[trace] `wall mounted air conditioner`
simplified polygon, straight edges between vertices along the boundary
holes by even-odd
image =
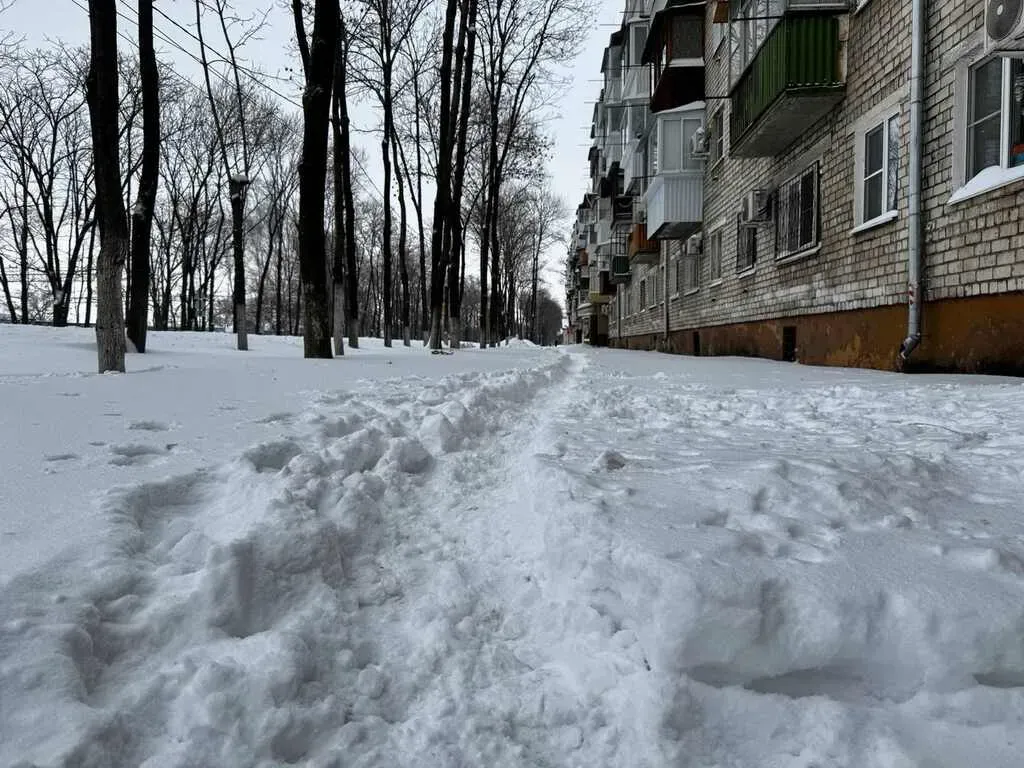
[[[769,195],[767,190],[763,189],[756,189],[747,193],[744,197],[741,204],[741,219],[744,223],[751,224],[763,223],[769,220]]]
[[[701,127],[695,131],[690,140],[690,151],[692,157],[699,158],[705,158],[709,156],[710,142],[710,137],[705,128]]]
[[[1024,0],[986,0],[985,19],[986,50],[1010,52],[1015,51],[1024,54]]]
[[[698,256],[702,251],[702,233],[691,235],[686,241],[685,248],[685,252],[687,256]]]

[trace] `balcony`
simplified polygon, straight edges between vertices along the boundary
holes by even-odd
[[[703,182],[702,173],[698,171],[691,171],[678,173],[658,175],[653,179],[646,195],[647,213],[647,236],[653,239],[677,239],[685,237],[699,229],[703,213]]]
[[[807,128],[825,116],[843,99],[845,91],[845,43],[841,42],[840,18],[834,15],[798,14],[783,17],[772,29],[749,65],[732,87],[730,129],[732,154],[741,157],[768,157],[778,155],[804,134]]]
[[[640,222],[635,225],[628,238],[627,253],[627,259],[631,262],[650,264],[659,262],[660,257],[660,245],[657,241],[649,239],[647,235],[647,228],[645,223]]]
[[[649,66],[635,65],[629,67],[626,71],[623,87],[622,97],[624,101],[634,101],[641,100],[645,102],[650,98],[650,71]]]
[[[626,255],[617,255],[612,257],[610,276],[610,282],[613,284],[623,284],[628,283],[631,277],[630,258]]]
[[[644,64],[651,64],[653,69],[650,108],[652,113],[703,100],[705,95],[704,49],[704,3],[668,4],[655,11],[641,60]]]
[[[579,267],[584,268],[589,267],[589,255],[588,251],[584,248],[577,249],[577,259]]]

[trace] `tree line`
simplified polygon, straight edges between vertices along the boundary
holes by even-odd
[[[467,339],[492,345],[510,335],[553,340],[555,303],[540,284],[539,273],[566,207],[548,189],[544,167],[551,147],[543,123],[558,94],[557,66],[576,50],[586,29],[586,8],[560,0],[365,0],[343,6],[336,0],[282,0],[267,13],[290,13],[302,94],[297,98],[244,54],[266,24],[266,15],[242,19],[230,0],[193,0],[191,24],[176,23],[149,0],[138,0],[137,9],[115,0],[89,0],[90,46],[29,50],[6,45],[0,58],[0,310],[8,321],[95,324],[101,370],[124,370],[124,338],[136,352],[145,352],[147,328],[193,330],[234,329],[240,350],[247,348],[250,334],[303,334],[306,357],[330,357],[365,334],[408,343],[419,337],[435,349]],[[168,41],[156,18],[187,32],[199,76],[192,80],[156,57],[154,39]],[[379,138],[380,186],[365,170],[372,158],[353,147],[350,106],[369,103],[380,121],[366,130]],[[126,19],[138,26],[138,41],[125,41]]]

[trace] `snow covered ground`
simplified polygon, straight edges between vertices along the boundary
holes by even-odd
[[[684,766],[696,768],[891,768],[1024,765],[1024,389],[1017,379],[914,377],[746,360],[671,357],[644,353],[517,346],[441,357],[371,342],[341,361],[303,362],[299,340],[254,337],[252,353],[233,352],[230,336],[155,334],[152,354],[130,357],[126,376],[94,376],[91,331],[0,328],[0,765],[147,766]]]

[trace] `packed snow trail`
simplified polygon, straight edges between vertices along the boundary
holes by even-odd
[[[874,768],[1019,766],[1024,732],[1024,428],[1019,381],[992,378],[908,377],[746,360],[698,359],[575,349],[568,352],[524,349],[465,353],[444,364],[468,367],[444,378],[415,374],[319,392],[309,408],[246,414],[273,435],[221,462],[109,492],[98,500],[106,548],[88,560],[73,546],[44,567],[21,570],[0,587],[0,765],[95,766],[680,766],[687,768]],[[168,424],[159,409],[140,424]]]
[[[101,501],[116,530],[109,553],[89,565],[90,577],[57,566],[16,577],[0,596],[0,615],[10,617],[1,634],[3,702],[3,755],[41,765],[266,765],[299,761],[313,765],[573,765],[622,763],[624,748],[641,746],[620,735],[620,701],[596,702],[592,678],[614,678],[622,665],[640,668],[642,661],[617,645],[592,658],[586,637],[593,617],[568,614],[545,585],[560,578],[538,567],[545,554],[544,521],[532,475],[545,420],[574,397],[581,361],[548,352],[537,367],[500,373],[455,375],[437,383],[409,378],[378,385],[372,398],[325,394],[288,437],[255,445],[231,463],[111,493]]]

